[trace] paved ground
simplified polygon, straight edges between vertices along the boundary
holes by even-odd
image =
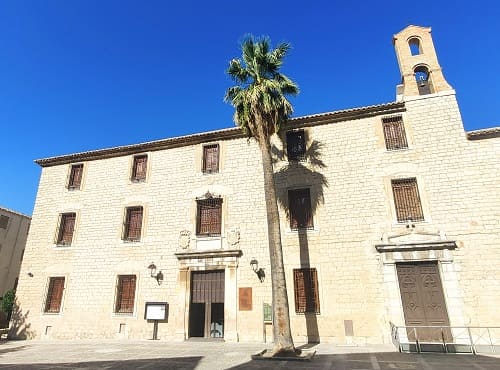
[[[444,354],[407,354],[395,352],[393,346],[346,347],[324,344],[320,344],[313,347],[317,352],[312,362],[282,361],[258,361],[249,359],[251,355],[267,347],[260,343],[189,342],[175,343],[159,341],[81,341],[0,341],[0,369],[168,369],[304,369],[341,369],[372,370],[451,369],[455,370],[476,369],[481,370],[500,369],[500,357]]]

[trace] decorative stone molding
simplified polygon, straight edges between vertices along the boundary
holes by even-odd
[[[186,249],[189,247],[191,238],[191,232],[188,230],[183,230],[180,232],[179,239],[179,245],[182,249]]]
[[[239,243],[240,239],[240,232],[238,228],[231,228],[227,233],[227,241],[230,246],[233,246]]]

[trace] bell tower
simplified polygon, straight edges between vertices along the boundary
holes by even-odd
[[[431,35],[431,28],[411,25],[393,36],[393,42],[395,49],[402,78],[401,84],[397,88],[397,101],[402,100],[406,97],[438,93],[442,91],[452,90],[452,88],[445,79],[438,61]]]

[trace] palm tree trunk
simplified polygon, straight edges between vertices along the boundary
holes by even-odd
[[[273,355],[287,353],[291,353],[295,354],[295,350],[291,333],[289,309],[282,250],[280,224],[274,180],[274,174],[271,153],[270,137],[266,137],[258,141],[262,156],[262,161],[264,177],[264,190],[266,203],[268,228],[269,247],[271,270],[273,314],[274,321],[273,326],[274,342]]]

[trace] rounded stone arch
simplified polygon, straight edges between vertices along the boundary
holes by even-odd
[[[413,70],[418,89],[420,95],[424,95],[433,93],[434,91],[432,84],[430,67],[425,64],[419,64],[414,66]]]
[[[420,37],[416,36],[411,36],[407,39],[407,43],[410,50],[411,55],[414,56],[423,54],[422,43]]]

